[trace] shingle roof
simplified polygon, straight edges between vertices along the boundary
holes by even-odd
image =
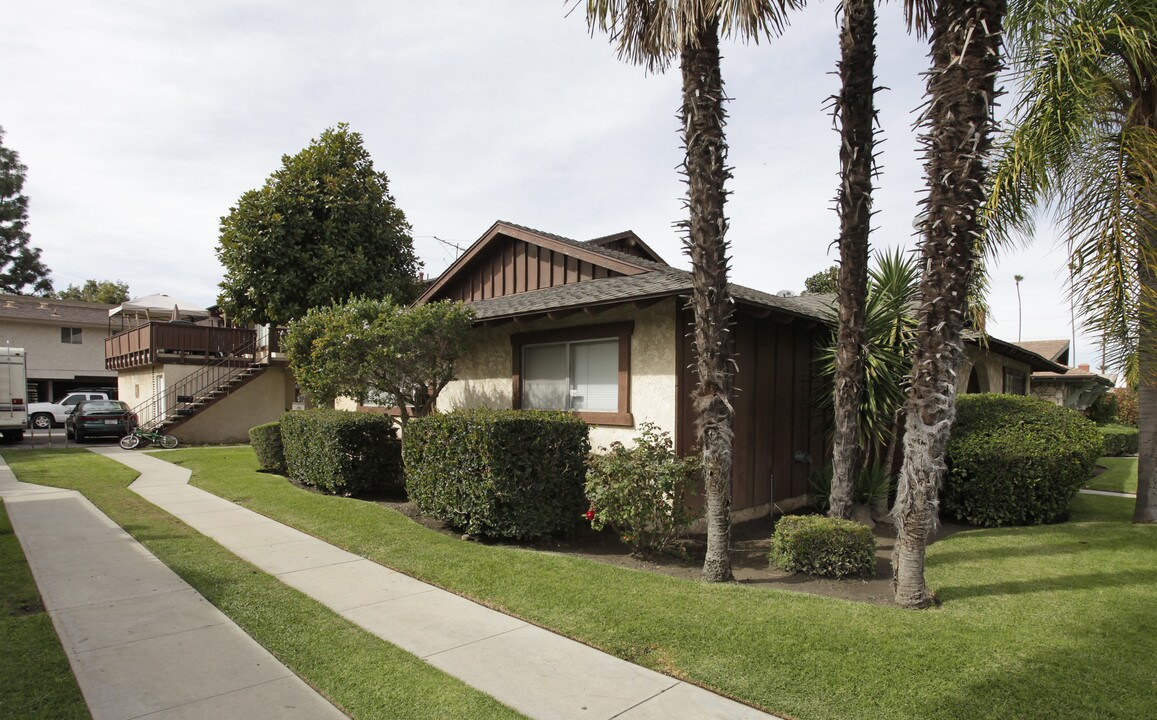
[[[690,272],[666,266],[660,266],[654,270],[636,275],[603,278],[469,303],[479,320],[493,320],[523,315],[687,294],[692,291],[692,277]],[[736,301],[816,321],[826,321],[831,314],[824,314],[818,302],[809,298],[775,296],[732,283],[730,289]]]
[[[1057,361],[1063,353],[1069,349],[1070,341],[1065,339],[1055,340],[1021,341],[1015,343],[1021,347],[1038,354],[1050,360]]]
[[[108,325],[108,311],[116,305],[18,295],[0,294],[0,319],[61,325]]]

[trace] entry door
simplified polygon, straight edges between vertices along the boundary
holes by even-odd
[[[154,389],[155,405],[157,414],[155,419],[161,419],[165,416],[167,409],[167,403],[165,383],[165,379],[163,374],[156,374],[154,377]]]

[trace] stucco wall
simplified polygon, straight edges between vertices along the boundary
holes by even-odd
[[[972,368],[976,368],[980,382],[980,392],[991,393],[1004,393],[1004,371],[1006,367],[1024,373],[1027,393],[1032,394],[1032,369],[1028,364],[993,352],[970,343],[965,346],[965,357],[957,371],[957,393],[966,393]]]
[[[272,366],[248,383],[226,397],[175,428],[172,433],[185,443],[200,444],[248,443],[248,429],[253,426],[277,420],[283,412],[290,408],[294,397],[294,381],[288,369],[280,366]]]
[[[78,376],[116,379],[116,371],[105,370],[105,355],[104,340],[107,335],[107,328],[76,324],[35,324],[7,319],[0,322],[0,343],[15,347],[23,347],[26,351],[29,379],[60,380],[72,380]],[[61,343],[61,326],[81,328],[81,344]]]
[[[506,409],[512,407],[512,334],[633,320],[635,324],[631,340],[630,381],[630,408],[636,428],[641,422],[650,422],[673,434],[676,422],[675,403],[675,299],[667,299],[640,310],[629,306],[614,308],[595,314],[578,313],[558,320],[542,319],[525,323],[508,323],[495,327],[481,327],[474,330],[467,351],[456,367],[458,379],[448,384],[439,397],[438,408],[444,412],[462,408],[484,407]],[[600,426],[591,426],[591,444],[596,450],[615,441],[629,442],[636,434],[635,428]]]

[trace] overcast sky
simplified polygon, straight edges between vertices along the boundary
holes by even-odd
[[[0,25],[0,126],[28,169],[25,192],[30,198],[30,232],[59,289],[89,278],[126,280],[134,297],[161,291],[203,305],[214,304],[223,273],[215,254],[221,216],[321,131],[344,121],[359,133],[410,222],[427,274],[439,274],[456,255],[451,243],[466,248],[499,218],[580,240],[632,229],[674,266],[688,266],[672,224],[682,217],[677,69],[656,77],[618,60],[604,35],[590,36],[580,9],[566,17],[575,0],[401,1],[175,0],[7,0]],[[765,291],[802,290],[804,278],[834,263],[838,221],[831,204],[837,184],[838,140],[825,104],[836,89],[837,3],[827,1],[797,14],[783,37],[754,47],[725,42],[723,73],[730,101],[727,134],[734,173],[728,205],[734,281]],[[921,100],[926,49],[905,33],[896,3],[881,7],[878,68],[882,170],[875,201],[874,246],[913,246],[912,223],[923,184],[913,125]],[[1070,338],[1069,306],[1063,290],[1064,253],[1046,233],[1024,251],[1006,253],[991,268],[990,333],[1016,341],[1019,311],[1013,275],[1024,275],[1022,339]],[[1100,365],[1099,350],[1090,339],[1078,339],[1077,361]]]

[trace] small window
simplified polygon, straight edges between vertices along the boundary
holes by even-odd
[[[82,328],[77,328],[61,327],[61,342],[64,344],[82,344]]]
[[[1004,393],[1018,395],[1027,395],[1027,381],[1026,374],[1021,371],[1006,368],[1004,372]]]

